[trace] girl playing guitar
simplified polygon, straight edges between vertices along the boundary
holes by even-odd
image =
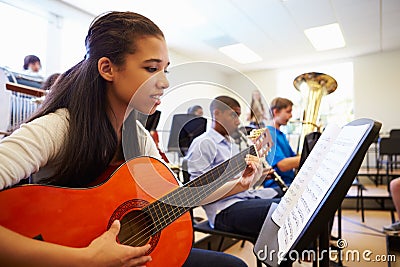
[[[152,114],[161,102],[160,97],[169,85],[166,75],[169,62],[167,46],[162,32],[151,20],[132,12],[110,12],[96,18],[91,25],[86,38],[86,54],[83,60],[64,73],[60,77],[36,114],[24,125],[0,142],[0,189],[12,186],[34,173],[36,182],[66,187],[85,187],[93,181],[110,166],[117,166],[125,161],[124,155],[143,155],[161,158],[148,132],[133,117],[124,115],[129,107],[146,114]],[[150,248],[149,244],[137,247],[126,246],[115,241],[120,228],[120,221],[114,221],[109,229],[105,227],[102,234],[84,246],[79,248],[58,245],[29,238],[0,226],[0,265],[5,266],[141,266],[145,264],[156,266],[156,256],[147,255]],[[189,249],[189,256],[183,266],[245,266],[245,263],[235,257],[216,252]],[[131,133],[133,137],[129,147],[131,151],[123,151],[122,146],[122,130],[126,118],[135,125]],[[247,160],[246,176],[250,181],[259,166],[257,157],[249,156]],[[35,199],[31,199],[31,205],[35,205]],[[93,213],[100,213],[95,208]]]

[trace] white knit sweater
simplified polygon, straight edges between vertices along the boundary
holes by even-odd
[[[5,138],[0,141],[0,190],[18,183],[20,180],[28,177],[34,173],[40,178],[49,176],[54,173],[55,168],[59,162],[62,155],[63,144],[67,136],[69,125],[69,114],[67,109],[60,109],[53,113],[43,116],[23,125],[11,135]],[[148,131],[138,121],[139,146],[144,156],[151,156],[160,159],[162,159]]]

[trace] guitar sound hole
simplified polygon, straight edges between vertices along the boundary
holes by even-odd
[[[140,210],[133,210],[126,214],[121,220],[121,229],[118,235],[118,239],[120,243],[132,246],[142,246],[148,243],[152,235],[154,227],[152,220],[148,214]]]

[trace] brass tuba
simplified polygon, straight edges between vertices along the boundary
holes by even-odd
[[[298,149],[298,153],[302,152],[305,136],[310,133],[316,131],[320,131],[320,126],[317,125],[318,114],[321,101],[322,97],[335,91],[337,87],[337,83],[335,79],[328,75],[323,73],[313,72],[302,74],[295,78],[293,82],[295,88],[300,91],[305,99],[304,111],[302,121],[302,131],[300,136]]]

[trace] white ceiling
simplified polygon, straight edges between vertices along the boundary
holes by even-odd
[[[91,14],[96,15],[110,10],[131,11],[141,13],[156,22],[164,32],[170,49],[193,60],[210,61],[226,64],[241,71],[252,71],[315,63],[358,56],[367,54],[400,49],[400,0],[242,0],[112,0],[83,1],[79,0],[61,0]],[[333,23],[338,22],[343,32],[346,43],[344,48],[321,52],[316,52],[304,34],[304,29]],[[258,63],[242,64],[237,63],[218,51],[219,46],[231,44],[237,42],[242,42],[262,57],[263,61]]]

